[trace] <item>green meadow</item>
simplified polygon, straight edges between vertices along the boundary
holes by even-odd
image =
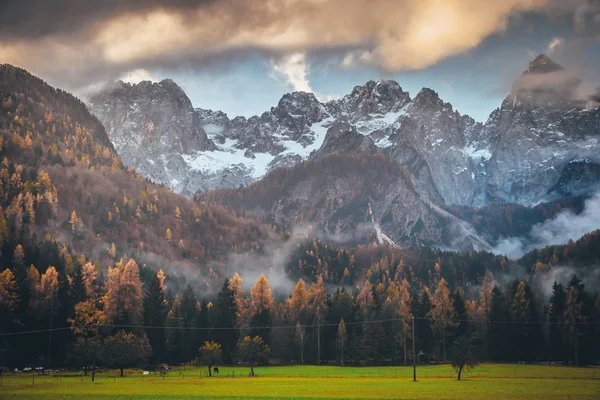
[[[91,383],[91,377],[65,373],[53,376],[34,376],[24,373],[3,375],[0,390],[0,399],[138,399],[301,399],[329,398],[342,399],[584,399],[600,399],[600,368],[580,368],[545,366],[486,364],[463,374],[463,381],[456,381],[454,373],[449,366],[418,366],[418,382],[412,382],[412,367],[358,367],[308,366],[262,367],[255,368],[257,376],[253,378],[248,377],[249,368],[243,367],[220,367],[219,377],[207,377],[205,368],[172,370],[164,377],[151,373],[144,376],[141,370],[126,370],[125,377],[120,378],[117,370],[102,370],[97,373],[95,382]]]

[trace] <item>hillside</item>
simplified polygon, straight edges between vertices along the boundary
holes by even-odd
[[[23,70],[3,64],[0,68],[0,182],[1,216],[6,222],[6,230],[1,236],[3,262],[8,266],[17,243],[32,246],[49,241],[59,247],[66,246],[73,259],[90,259],[103,267],[126,254],[149,266],[173,269],[173,263],[181,263],[181,268],[203,272],[204,277],[208,276],[208,262],[225,259],[235,249],[260,249],[262,241],[268,235],[265,226],[253,219],[242,217],[222,206],[196,203],[144,179],[131,168],[126,169],[116,153],[101,123],[89,113],[84,104],[68,93],[55,89]],[[39,265],[42,270],[48,265]]]
[[[277,169],[260,181],[245,188],[219,190],[196,196],[197,200],[225,204],[235,209],[243,210],[283,229],[290,229],[304,225],[314,225],[322,230],[323,234],[334,241],[354,243],[368,243],[374,239],[379,243],[396,241],[403,245],[415,245],[421,243],[444,243],[442,217],[423,201],[414,188],[404,168],[385,155],[351,154],[334,153],[306,161],[289,168]]]

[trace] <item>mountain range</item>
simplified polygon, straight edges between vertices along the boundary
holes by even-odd
[[[499,203],[532,206],[540,203],[593,193],[600,187],[600,105],[594,96],[580,94],[581,81],[544,54],[533,60],[502,103],[483,124],[459,112],[431,89],[424,88],[412,98],[397,82],[387,80],[369,81],[342,98],[321,104],[312,93],[296,92],[284,95],[277,105],[259,116],[230,118],[223,112],[194,108],[182,89],[169,79],[154,83],[145,81],[135,85],[119,82],[107,86],[89,100],[90,109],[101,121],[123,162],[150,179],[184,195],[219,201],[271,222],[288,227],[299,220],[318,224],[327,234],[337,236],[356,233],[355,227],[367,225],[393,242],[404,244],[444,242],[443,235],[456,238],[456,226],[468,238],[469,244],[481,248],[482,243],[469,224],[443,209],[452,206],[477,208]],[[296,169],[288,172],[279,171],[280,167]],[[284,185],[278,180],[288,176]],[[449,220],[454,228],[446,230]],[[351,164],[361,162],[361,168]]]

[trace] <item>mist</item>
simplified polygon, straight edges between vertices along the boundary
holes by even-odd
[[[534,225],[528,235],[517,237],[512,237],[501,239],[492,250],[495,254],[504,254],[509,258],[514,260],[535,249],[547,246],[565,244],[572,240],[577,240],[585,234],[600,228],[600,193],[597,193],[586,201],[583,210],[580,214],[576,214],[569,210],[562,211],[553,218],[541,223]]]
[[[537,272],[534,277],[532,285],[540,300],[544,302],[548,302],[552,294],[552,287],[555,281],[566,286],[573,276],[576,275],[580,278],[585,287],[586,291],[593,294],[598,291],[600,283],[600,270],[597,266],[584,268],[575,268],[568,266],[554,266],[548,270]]]

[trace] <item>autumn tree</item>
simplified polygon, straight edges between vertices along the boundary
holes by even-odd
[[[304,342],[306,330],[305,327],[308,315],[309,301],[309,294],[306,289],[304,280],[300,279],[292,291],[291,295],[287,300],[287,306],[291,316],[296,325],[295,335],[297,339],[300,350],[300,361],[302,365],[304,362]]]
[[[254,366],[258,364],[266,363],[270,352],[269,346],[268,346],[259,335],[252,338],[247,336],[238,342],[237,349],[238,347],[238,355],[241,361],[248,363],[251,369],[251,376],[255,376],[254,371]]]
[[[320,275],[317,280],[316,284],[310,286],[310,301],[317,323],[317,364],[320,364],[321,350],[321,326],[325,318],[327,310],[327,303],[328,297],[326,287],[325,287],[322,274]]]
[[[205,341],[200,348],[200,361],[204,364],[208,366],[209,377],[212,377],[212,367],[213,365],[221,362],[222,351],[222,347],[219,343],[212,341]]]
[[[77,214],[75,210],[73,210],[71,214],[69,219],[69,223],[71,226],[71,230],[73,235],[77,237],[81,236],[83,229],[83,222],[81,219]]]
[[[403,278],[399,291],[399,303],[397,312],[400,319],[401,317],[402,331],[402,339],[404,359],[404,364],[407,365],[407,341],[412,335],[412,300],[409,288],[409,284],[407,280]]]
[[[96,299],[98,295],[99,290],[98,279],[98,273],[95,266],[90,262],[88,262],[83,265],[81,269],[82,281],[85,289],[85,293],[88,298],[92,299]]]
[[[235,300],[237,312],[237,325],[244,325],[244,320],[247,316],[247,312],[248,305],[246,300],[244,297],[244,292],[241,286],[242,282],[241,276],[236,272],[231,279],[229,283],[229,287],[233,294]]]
[[[536,360],[540,346],[543,341],[540,324],[538,322],[539,318],[530,286],[524,281],[519,281],[513,297],[512,306],[512,310],[514,321],[518,323],[518,331],[513,331],[513,339],[519,339],[515,343],[513,352],[516,351],[517,359],[532,361]]]
[[[50,266],[45,273],[41,275],[40,281],[36,284],[34,294],[31,299],[32,308],[40,315],[44,316],[49,315],[50,319],[49,343],[48,354],[48,363],[50,363],[50,352],[52,340],[52,333],[54,318],[60,305],[58,296],[59,286],[58,273],[54,266]]]
[[[452,318],[454,310],[446,280],[442,277],[439,282],[438,287],[434,293],[432,300],[432,305],[431,316],[435,328],[440,334],[442,338],[443,359],[446,360],[446,331],[448,327],[452,325]]]
[[[17,283],[15,279],[14,275],[10,269],[5,269],[0,275],[0,315],[6,315],[13,312],[17,307],[19,303],[19,297]]]
[[[106,293],[104,297],[105,311],[108,318],[113,324],[138,324],[142,321],[143,311],[143,299],[142,284],[137,263],[132,259],[127,260],[121,259],[115,266],[108,268],[108,278],[105,285],[105,289]]]
[[[266,277],[261,274],[251,290],[250,297],[250,308],[252,317],[251,322],[253,335],[262,337],[265,342],[268,343],[270,330],[269,326],[271,322],[271,314],[274,309],[274,300],[272,294],[270,285]]]
[[[360,352],[360,356],[365,359],[374,357],[374,358],[378,357],[378,341],[381,336],[381,332],[379,332],[380,325],[373,323],[366,323],[361,326],[362,329],[359,346]],[[358,307],[357,318],[358,320],[367,321],[374,319],[373,315],[375,308],[375,300],[373,294],[373,287],[370,282],[366,279],[361,290],[357,296],[356,301]]]
[[[132,333],[128,333],[124,331],[120,331],[114,335],[106,339],[103,353],[106,363],[111,366],[120,370],[120,376],[124,377],[124,368],[136,366],[140,363],[146,361],[150,355],[152,351],[146,335],[139,336]]]

